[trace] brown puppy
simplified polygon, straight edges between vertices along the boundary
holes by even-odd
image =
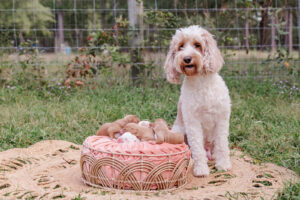
[[[126,124],[122,130],[124,132],[129,132],[136,136],[139,139],[143,141],[154,141],[155,139],[153,129],[145,126],[141,126],[137,124],[133,123],[128,123],[127,126]]]
[[[96,135],[101,136],[109,136],[113,139],[115,134],[120,132],[120,131],[126,124],[131,123],[138,123],[140,120],[137,116],[133,115],[128,115],[121,119],[117,120],[114,122],[110,123],[106,123],[101,126],[97,132]]]
[[[170,130],[169,129],[167,124],[165,120],[161,119],[157,119],[154,123],[153,125],[153,129],[156,135],[156,143],[159,144],[163,143],[164,142],[172,144],[180,144],[184,142],[184,135],[178,132],[174,132]]]

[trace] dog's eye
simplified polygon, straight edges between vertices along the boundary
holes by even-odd
[[[197,43],[194,44],[196,48],[201,48],[201,44]]]
[[[182,43],[179,47],[179,50],[182,50],[184,46]]]

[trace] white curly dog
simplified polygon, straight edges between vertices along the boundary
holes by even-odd
[[[172,39],[165,63],[164,67],[168,81],[175,84],[181,84],[181,74],[185,75],[178,104],[177,117],[172,128],[173,130],[186,134],[188,143],[190,147],[194,161],[194,176],[205,176],[209,175],[209,169],[207,162],[210,158],[215,160],[215,167],[219,170],[231,170],[230,153],[228,144],[229,128],[229,123],[231,108],[231,103],[227,86],[218,72],[221,68],[224,62],[222,56],[212,35],[206,30],[196,25],[177,30]]]

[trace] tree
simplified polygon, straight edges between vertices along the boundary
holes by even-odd
[[[267,44],[267,33],[268,19],[268,13],[269,9],[268,9],[271,5],[272,4],[272,0],[268,0],[266,1],[262,1],[261,3],[263,10],[262,8],[261,15],[261,19],[259,27],[260,27],[260,40],[261,50],[265,49],[265,45]]]
[[[299,58],[300,58],[300,0],[298,0],[298,13],[297,17],[298,25],[298,45],[299,43],[298,48],[298,52],[299,56],[298,54]]]
[[[249,48],[249,29],[248,16],[249,10],[247,6],[245,13],[245,20],[244,29],[245,35],[244,39],[246,51],[248,54]]]
[[[64,32],[63,17],[63,13],[60,9],[58,12],[58,35],[56,32],[55,36],[56,38],[55,47],[55,51],[61,52],[62,50],[62,46],[64,42]],[[62,0],[60,0],[59,2],[58,0],[59,7],[62,8]]]
[[[271,50],[274,52],[276,49],[276,21],[275,17],[276,17],[272,11],[271,18]]]
[[[41,4],[39,0],[34,0],[30,1],[3,1],[0,5],[0,9],[14,9],[13,14],[9,13],[8,15],[0,15],[0,20],[6,22],[6,28],[10,28],[10,29],[14,28],[19,30],[19,37],[20,41],[24,41],[24,34],[27,35],[31,33],[33,29],[39,29],[41,34],[49,36],[51,33],[48,28],[50,23],[54,21],[50,8],[46,7]]]
[[[289,32],[288,37],[289,35],[288,41],[289,53],[292,53],[293,47],[293,17],[292,12],[293,11],[289,10],[288,21],[288,34]]]
[[[247,54],[249,50],[249,36],[250,38],[249,29],[249,8],[251,8],[253,4],[252,0],[244,0],[239,2],[238,6],[243,7],[245,7],[245,13],[244,30],[244,43]],[[240,4],[242,5],[239,5]]]
[[[133,29],[134,35],[131,41],[130,40],[131,50],[131,55],[133,64],[131,69],[132,71],[132,77],[133,81],[136,81],[140,72],[140,66],[138,66],[141,61],[141,55],[140,48],[142,47],[143,39],[143,17],[142,19],[143,13],[143,3],[142,1],[132,0],[128,0],[128,9],[129,23],[132,29]],[[137,28],[140,31],[136,31]]]

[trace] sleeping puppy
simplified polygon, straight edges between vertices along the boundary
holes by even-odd
[[[106,123],[101,126],[97,132],[96,135],[101,136],[108,136],[112,138],[114,138],[114,136],[116,133],[120,133],[120,131],[126,124],[131,123],[138,123],[140,120],[137,116],[133,115],[128,115],[121,119],[117,120],[114,122],[110,123]]]
[[[169,130],[169,128],[165,120],[161,119],[157,119],[154,123],[153,125],[153,129],[156,135],[156,143],[159,144],[166,142],[166,143],[175,144],[182,144],[184,141],[184,136],[182,133]]]
[[[136,136],[136,137],[142,141],[154,141],[155,139],[154,133],[152,128],[145,126],[139,125],[135,123],[127,123],[122,130],[122,132],[129,132]]]
[[[147,127],[151,128],[152,124],[150,121],[142,120],[144,121],[140,121],[138,124],[138,125]]]
[[[138,124],[133,123],[129,123],[121,130],[124,132],[129,132],[136,136],[139,139],[143,141],[154,141],[158,144],[164,143],[164,142],[172,144],[180,144],[184,142],[184,135],[178,132],[173,131],[169,130],[169,128],[165,120],[161,119],[157,119],[152,125],[150,122],[143,121]]]
[[[118,137],[117,140],[118,143],[129,143],[136,142],[140,142],[140,141],[136,136],[129,132],[125,132],[125,133]]]

